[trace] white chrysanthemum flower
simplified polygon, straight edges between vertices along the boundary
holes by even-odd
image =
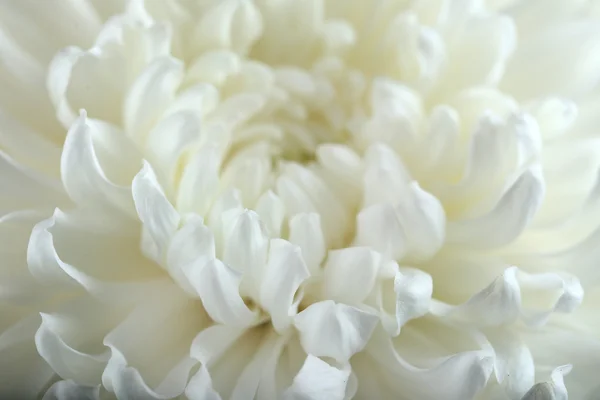
[[[356,399],[437,400],[531,400],[596,399],[600,394],[596,376],[600,361],[600,277],[596,263],[600,256],[600,2],[590,0],[7,0],[0,2],[0,176],[3,187],[0,249],[3,262],[0,272],[0,398],[87,399],[335,400]]]

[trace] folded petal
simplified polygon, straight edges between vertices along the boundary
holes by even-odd
[[[382,299],[379,305],[382,316],[382,322],[388,333],[394,336],[399,334],[402,326],[406,324],[409,320],[417,318],[426,314],[429,310],[433,288],[433,284],[432,277],[428,274],[419,270],[407,268],[401,268],[396,274],[394,278],[393,289],[395,297],[395,303],[390,316],[385,308],[385,300],[386,294],[381,294]],[[385,286],[379,290],[386,290]]]
[[[568,400],[568,394],[563,379],[564,375],[566,375],[571,371],[572,367],[570,364],[556,368],[551,375],[551,382],[547,382],[539,383],[532,387],[524,396],[521,400]]]
[[[493,209],[483,216],[476,218],[451,222],[448,226],[448,242],[458,244],[486,248],[503,246],[516,239],[534,217],[541,204],[544,197],[544,181],[539,168],[530,168],[521,175],[516,181],[505,193]],[[489,227],[494,227],[490,233]]]
[[[180,294],[180,288],[173,288],[155,293],[153,298],[140,305],[122,322],[105,337],[104,344],[110,348],[111,356],[102,377],[103,386],[120,398],[168,399],[183,393],[188,382],[190,371],[197,361],[188,357],[190,344],[197,332],[204,328],[209,321],[198,302],[189,300]]]
[[[94,385],[88,386],[75,383],[73,380],[62,380],[53,384],[43,396],[42,400],[101,400],[101,390],[100,385]]]
[[[294,324],[300,333],[300,339],[303,347],[307,353],[319,357],[330,357],[340,362],[345,362],[365,347],[379,320],[377,316],[347,305],[336,303],[330,300],[314,303],[296,316],[294,320]]]
[[[166,197],[158,182],[155,174],[151,167],[148,163],[144,163],[144,167],[136,176],[133,181],[132,188],[133,197],[138,215],[150,237],[155,248],[144,248],[145,253],[160,264],[162,264],[166,249],[171,238],[174,234],[178,227],[180,222],[180,217],[178,213]]]
[[[324,400],[328,399],[337,400],[341,400],[345,399],[346,387],[350,373],[350,368],[339,369],[331,365],[317,357],[309,354],[306,359],[300,371],[294,378],[293,384],[283,394],[282,400]]]
[[[105,335],[118,324],[120,318],[124,318],[129,310],[127,304],[117,309],[112,305],[102,304],[90,298],[82,297],[68,303],[55,312],[49,313],[42,313],[42,323],[36,334],[35,341],[39,353],[63,379],[71,379],[82,385],[95,386],[100,380],[104,369],[109,359],[109,351],[101,344]]]
[[[103,169],[97,156],[92,137],[92,130],[110,130],[109,125],[90,121],[83,110],[80,116],[70,128],[66,138],[61,159],[61,175],[65,189],[69,195],[76,203],[88,205],[92,203],[99,207],[110,207],[122,212],[127,216],[135,216],[131,195],[129,187],[118,185],[110,181]],[[111,132],[104,135],[115,135]]]
[[[212,319],[218,323],[234,326],[248,326],[256,319],[256,313],[250,310],[246,305],[239,292],[240,283],[242,278],[240,273],[224,264],[219,259],[212,259],[202,263],[202,260],[193,263],[186,266],[184,271],[190,283],[194,288],[202,300],[202,304]]]
[[[212,388],[212,381],[209,373],[207,369],[203,364],[200,368],[192,377],[186,387],[185,392],[186,397],[190,400],[221,400],[221,396]]]
[[[268,261],[263,275],[260,280],[260,302],[267,312],[269,312],[274,328],[279,332],[284,331],[292,322],[292,316],[297,312],[293,308],[296,293],[301,285],[310,275],[301,253],[300,248],[282,239],[271,239],[269,249]]]

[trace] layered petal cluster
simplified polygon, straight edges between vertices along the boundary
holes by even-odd
[[[60,399],[323,400],[327,399],[470,400],[596,399],[600,394],[596,373],[600,364],[600,276],[596,264],[600,234],[600,8],[594,0],[160,0],[22,0],[0,2],[0,181],[5,189],[0,199],[0,398]]]

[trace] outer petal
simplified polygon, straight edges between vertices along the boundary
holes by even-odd
[[[105,337],[104,344],[111,348],[111,356],[102,377],[103,386],[120,398],[165,399],[174,397],[183,393],[188,381],[190,370],[198,362],[188,357],[190,344],[195,334],[204,328],[209,321],[198,302],[190,300],[181,295],[179,288],[172,287],[167,290],[155,293],[153,298],[138,307],[118,326]]]
[[[51,209],[59,205],[68,205],[70,202],[63,189],[61,183],[58,179],[53,179],[45,176],[25,166],[19,164],[4,152],[0,151],[0,183],[4,189],[11,196],[4,196],[0,201],[0,212],[3,214],[17,210],[32,207],[48,207]]]
[[[40,321],[39,316],[35,315],[23,318],[19,321],[7,327],[6,323],[10,313],[3,306],[0,310],[3,314],[0,320],[2,331],[0,335],[0,368],[4,371],[0,375],[0,397],[8,399],[28,399],[37,398],[48,384],[55,373],[40,356],[36,350],[33,338]]]
[[[36,334],[35,341],[39,353],[63,379],[73,379],[79,384],[95,386],[99,381],[110,355],[108,350],[101,345],[103,337],[117,324],[119,319],[124,317],[129,307],[125,306],[116,310],[114,305],[102,305],[89,298],[78,298],[64,306],[57,312],[42,314],[42,323]]]

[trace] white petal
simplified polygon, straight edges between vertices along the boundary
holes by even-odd
[[[43,396],[42,400],[101,400],[101,393],[100,386],[86,386],[78,384],[71,380],[62,380],[53,384]]]
[[[487,214],[477,218],[449,223],[447,242],[455,243],[484,248],[499,247],[509,243],[518,237],[532,219],[540,206],[544,197],[545,185],[539,168],[533,167],[524,172],[514,184],[508,189],[494,208]],[[489,227],[494,227],[490,233]]]
[[[501,277],[497,278],[493,283],[469,299],[465,304],[458,307],[453,311],[455,317],[461,320],[465,319],[471,321],[479,326],[495,326],[515,321],[519,316],[521,301],[521,294],[517,274],[518,271],[516,267],[511,267],[506,270]]]
[[[207,82],[216,85],[221,85],[230,77],[237,74],[240,69],[240,57],[236,53],[226,50],[213,50],[202,54],[200,57],[193,61],[186,74],[186,80],[202,82]]]
[[[347,305],[336,303],[330,300],[326,300],[311,305],[295,317],[294,324],[300,333],[301,343],[306,352],[318,357],[330,357],[340,362],[346,362],[354,354],[362,350],[365,346],[378,322],[378,317]]]
[[[268,186],[271,175],[271,161],[262,155],[254,156],[246,153],[242,150],[232,159],[229,162],[222,173],[221,178],[224,184],[235,188],[239,190],[242,197],[242,202],[250,207],[255,208],[259,197],[263,194]],[[250,152],[252,147],[246,151]]]
[[[396,152],[387,146],[381,145],[372,145],[367,151],[365,158],[366,170],[363,178],[365,187],[364,192],[363,206],[369,206],[380,203],[394,203],[400,198],[407,194],[410,177],[406,168]]]
[[[292,323],[291,318],[297,311],[292,309],[295,295],[303,281],[307,279],[310,275],[302,256],[300,248],[282,239],[271,239],[269,251],[268,262],[263,275],[260,281],[261,285],[260,290],[260,301],[265,310],[269,312],[274,328],[279,332],[283,331]]]
[[[102,124],[92,124],[87,118],[85,111],[82,111],[80,117],[74,122],[67,135],[63,149],[61,161],[61,175],[65,189],[71,198],[78,204],[85,204],[94,203],[101,207],[113,207],[128,215],[135,215],[129,187],[120,186],[115,184],[108,179],[97,156],[92,139],[92,130],[110,129]]]
[[[276,186],[276,191],[284,203],[289,216],[291,216],[302,213],[317,213],[317,208],[306,192],[293,180],[285,176],[281,176],[277,179]]]
[[[577,119],[578,115],[578,109],[576,104],[571,99],[556,97],[550,97],[536,101],[528,107],[531,113],[536,119],[540,127],[540,131],[545,139],[552,139],[558,137],[567,131]]]
[[[50,97],[55,107],[58,120],[65,126],[69,126],[76,119],[76,114],[69,103],[66,97],[67,90],[74,65],[82,55],[82,50],[76,47],[69,47],[56,54],[49,67],[47,82],[46,86]]]
[[[195,290],[188,280],[185,272],[187,267],[191,264],[202,265],[215,257],[215,249],[214,238],[211,232],[204,224],[202,218],[196,215],[192,215],[191,217],[187,218],[182,228],[175,233],[169,245],[166,258],[166,267],[175,281],[187,292],[191,294],[196,294]]]
[[[260,218],[263,222],[267,231],[267,234],[271,237],[280,237],[281,235],[282,224],[285,216],[285,207],[279,196],[270,190],[262,195],[258,200],[256,207],[256,211]]]
[[[553,312],[564,313],[570,313],[580,304],[583,298],[583,289],[577,278],[566,274],[547,273],[531,274],[521,271],[516,267],[511,267],[506,269],[502,275],[486,288],[473,296],[465,304],[445,310],[439,309],[433,313],[443,315],[448,315],[460,321],[478,326],[495,326],[513,322],[519,317],[527,324],[533,326],[542,326]]]
[[[39,315],[21,316],[21,319],[11,325],[11,321],[6,320],[13,311],[2,306],[2,317],[0,321],[3,330],[0,334],[0,368],[4,371],[0,375],[0,397],[8,399],[30,399],[39,398],[44,388],[48,386],[55,375],[54,371],[48,365],[38,354],[33,338],[40,321]]]
[[[311,203],[320,214],[325,236],[331,246],[336,246],[343,241],[344,228],[348,225],[348,218],[344,209],[340,207],[340,201],[319,174],[309,168],[296,164],[286,164],[284,171],[284,175],[291,178],[298,188],[309,197]],[[287,200],[282,194],[282,199]],[[303,211],[311,211],[305,208]],[[291,211],[297,211],[292,208]],[[301,196],[298,200],[302,199]]]
[[[209,261],[215,257],[214,238],[212,232],[205,226],[201,217],[193,214],[185,218],[183,227],[178,230],[173,237],[169,245],[167,256],[167,264],[171,267],[181,268],[197,260]]]
[[[221,48],[231,48],[237,53],[246,53],[250,47],[260,36],[262,32],[262,20],[260,12],[257,9],[255,4],[246,2],[241,2],[234,0],[229,0],[217,3],[203,14],[203,15],[193,32],[195,46],[195,50],[199,53],[208,49]]]
[[[217,194],[219,182],[219,171],[221,163],[221,157],[218,150],[215,146],[208,145],[204,146],[191,156],[191,160],[186,164],[179,186],[179,190],[177,196],[177,208],[182,212],[196,212],[201,215],[205,215],[208,211]]]
[[[41,284],[66,293],[76,292],[82,289],[108,303],[124,305],[136,301],[138,296],[147,297],[148,292],[164,286],[164,279],[157,279],[160,271],[154,263],[141,256],[138,247],[138,238],[109,231],[109,233],[98,231],[95,225],[88,226],[87,221],[79,219],[76,213],[66,214],[57,209],[52,217],[38,223],[32,231],[27,251],[27,262],[30,272]],[[60,256],[64,256],[69,263],[62,260]],[[106,249],[114,250],[107,253]],[[132,283],[132,277],[136,277]],[[60,249],[61,255],[57,254]]]
[[[446,220],[444,210],[439,200],[431,194],[422,189],[416,181],[411,183],[409,188],[410,192],[401,202],[397,207],[397,211],[406,235],[407,243],[407,260],[420,261],[425,260],[433,256],[441,247],[444,241],[445,237]]]
[[[256,314],[249,309],[245,304],[239,292],[239,288],[241,279],[241,274],[227,266],[217,259],[212,259],[203,264],[196,262],[190,265],[185,268],[185,273],[192,285],[198,293],[207,312],[215,322],[233,326],[248,326],[254,321]]]
[[[241,203],[239,191],[230,188],[217,198],[210,211],[208,218],[208,225],[213,233],[217,250],[217,254],[222,257],[227,238],[225,236],[225,227],[229,228],[229,219],[235,214],[241,213],[243,209]],[[229,213],[230,211],[229,218],[223,218]]]
[[[54,247],[52,234],[49,230],[55,225],[55,217],[62,215],[57,210],[54,216],[37,224],[33,229],[30,239],[27,252],[27,262],[29,269],[33,276],[41,282],[45,282],[54,286],[70,288],[76,287],[77,283],[71,279],[71,273],[77,276],[78,272],[71,266],[63,262],[59,257]]]
[[[265,96],[257,93],[248,93],[244,92],[244,93],[234,95],[221,102],[214,112],[210,114],[210,121],[214,123],[218,123],[224,126],[227,131],[231,130],[238,127],[251,118],[256,114],[264,107],[266,100]]]
[[[0,151],[0,183],[10,196],[3,196],[0,202],[0,212],[3,214],[14,211],[28,208],[47,207],[51,209],[59,205],[63,206],[71,204],[62,186],[60,180],[47,177],[23,165],[20,165],[4,152]]]
[[[346,387],[350,373],[350,369],[339,369],[314,356],[309,354],[306,359],[299,373],[294,378],[293,384],[283,394],[283,400],[343,400],[345,397]]]
[[[345,249],[330,251],[328,257],[325,267],[325,281],[324,285],[325,289],[326,297],[335,301],[350,304],[359,304],[364,301],[374,288],[382,260],[380,254],[365,247],[353,247]]]
[[[247,327],[240,327],[221,325],[213,325],[203,330],[193,339],[190,350],[190,355],[201,362],[204,365],[211,365],[218,361],[233,344],[247,331]]]
[[[198,371],[190,380],[185,390],[186,397],[190,400],[221,400],[221,396],[212,388],[212,381],[209,372],[203,364]]]
[[[527,347],[517,335],[504,331],[488,332],[486,336],[493,346],[495,354],[495,372],[497,381],[501,384],[508,397],[517,399],[523,396],[534,384],[535,370],[534,360],[531,353]]]
[[[164,194],[151,167],[148,163],[144,163],[144,167],[136,176],[133,181],[132,188],[133,197],[138,215],[144,226],[148,232],[157,250],[156,254],[150,253],[146,254],[161,263],[170,240],[178,228],[180,221],[179,215]]]
[[[581,304],[584,296],[584,291],[577,277],[567,274],[550,273],[530,274],[520,270],[518,277],[523,297],[523,318],[526,323],[536,326],[543,325],[553,312],[564,313],[571,313]]]
[[[498,81],[504,71],[504,65],[516,46],[516,29],[513,20],[504,16],[491,15],[491,16],[469,18],[459,34],[452,39],[451,46],[448,52],[451,58],[448,69],[442,82],[446,83],[445,90],[450,90],[463,87],[494,84]],[[469,54],[478,54],[477,59],[465,65],[464,61]]]
[[[563,376],[568,374],[571,370],[571,365],[566,365],[557,368],[553,371],[551,376],[552,382],[547,382],[539,383],[526,393],[522,400],[568,400],[568,394],[563,380]]]
[[[45,213],[30,211],[19,211],[4,215],[0,220],[0,257],[3,261],[3,265],[0,269],[0,301],[4,304],[38,304],[46,298],[53,291],[48,288],[41,287],[30,273],[27,264],[27,247],[33,227],[41,220],[46,217]]]
[[[105,337],[104,344],[110,348],[111,356],[102,378],[103,386],[120,398],[164,399],[175,397],[183,393],[188,380],[190,371],[198,361],[188,357],[189,346],[197,332],[201,330],[208,324],[209,320],[197,303],[181,295],[180,288],[170,287],[167,291],[154,293],[152,297],[139,306],[119,325]]]
[[[397,260],[401,259],[406,253],[407,242],[407,238],[393,206],[389,204],[377,204],[361,210],[357,217],[357,232],[355,240],[356,245],[363,246],[368,246],[374,249],[392,259]]]
[[[433,367],[426,369],[417,368],[403,360],[394,347],[392,341],[384,331],[377,329],[367,351],[377,361],[376,368],[385,368],[394,378],[386,381],[391,387],[396,396],[408,396],[412,399],[435,400],[443,399],[454,400],[470,400],[475,398],[476,394],[484,388],[493,369],[493,358],[480,351],[466,351],[451,356],[433,360]],[[434,381],[438,384],[430,384]]]
[[[249,397],[266,399],[277,398],[278,389],[275,375],[281,353],[285,344],[287,343],[289,335],[279,335],[271,330],[261,341],[259,346],[249,360],[247,364],[243,369],[237,380],[230,398],[232,400],[244,400]]]
[[[521,43],[508,66],[500,88],[520,99],[551,95],[578,96],[583,95],[596,85],[600,78],[600,31],[594,22],[584,21],[554,26],[547,31]],[[550,49],[560,49],[560,51],[547,51]],[[551,69],[546,67],[553,64]]]
[[[173,101],[168,107],[164,114],[164,118],[169,117],[176,113],[183,112],[190,112],[201,117],[205,117],[215,110],[220,100],[220,95],[218,90],[214,86],[204,83],[200,83],[177,93],[177,97]],[[189,71],[187,73],[189,76]]]
[[[44,131],[37,130],[27,124],[29,121],[19,119],[17,115],[15,115],[9,111],[0,107],[0,126],[3,128],[0,131],[0,141],[2,148],[18,162],[28,166],[34,170],[49,176],[59,176],[60,157],[61,147]],[[64,131],[60,132],[64,135]]]
[[[261,276],[267,259],[268,240],[257,214],[253,211],[246,210],[241,213],[235,210],[224,214],[222,217],[224,221],[224,234],[225,244],[223,254],[223,261],[232,268],[255,280]]]
[[[429,119],[428,135],[425,139],[421,155],[424,166],[430,168],[432,174],[441,174],[440,177],[445,177],[447,173],[453,172],[451,168],[449,171],[440,170],[439,166],[448,164],[452,165],[453,158],[456,158],[457,146],[457,142],[460,131],[460,118],[458,113],[453,108],[443,105],[434,107],[431,113]]]
[[[174,113],[163,119],[150,131],[146,143],[146,147],[149,161],[158,168],[164,171],[170,182],[176,178],[178,162],[184,151],[192,145],[200,136],[200,120],[191,112],[182,111]]]
[[[317,273],[320,269],[320,265],[326,254],[326,245],[324,235],[321,226],[321,222],[319,214],[313,213],[301,213],[292,217],[289,222],[289,241],[299,246],[302,252],[302,256],[311,274]]]
[[[104,306],[85,298],[76,300],[62,307],[58,312],[50,314],[41,314],[42,322],[35,336],[36,346],[40,354],[56,372],[64,379],[72,379],[80,384],[92,386],[97,384],[101,378],[104,369],[109,358],[108,350],[99,345],[102,341],[103,336],[109,331],[117,320],[125,316],[126,307],[120,310],[116,310],[111,306]]]
[[[395,306],[395,325],[393,330],[391,330],[391,325],[388,329],[394,336],[399,334],[402,326],[408,321],[425,315],[429,310],[430,303],[433,290],[433,282],[430,275],[420,270],[405,268],[401,268],[394,278],[394,290],[396,303]]]
[[[155,60],[139,76],[133,84],[126,97],[124,108],[124,127],[128,135],[136,140],[143,140],[156,120],[173,100],[175,95],[175,91],[182,80],[183,66],[178,60],[168,57]]]

